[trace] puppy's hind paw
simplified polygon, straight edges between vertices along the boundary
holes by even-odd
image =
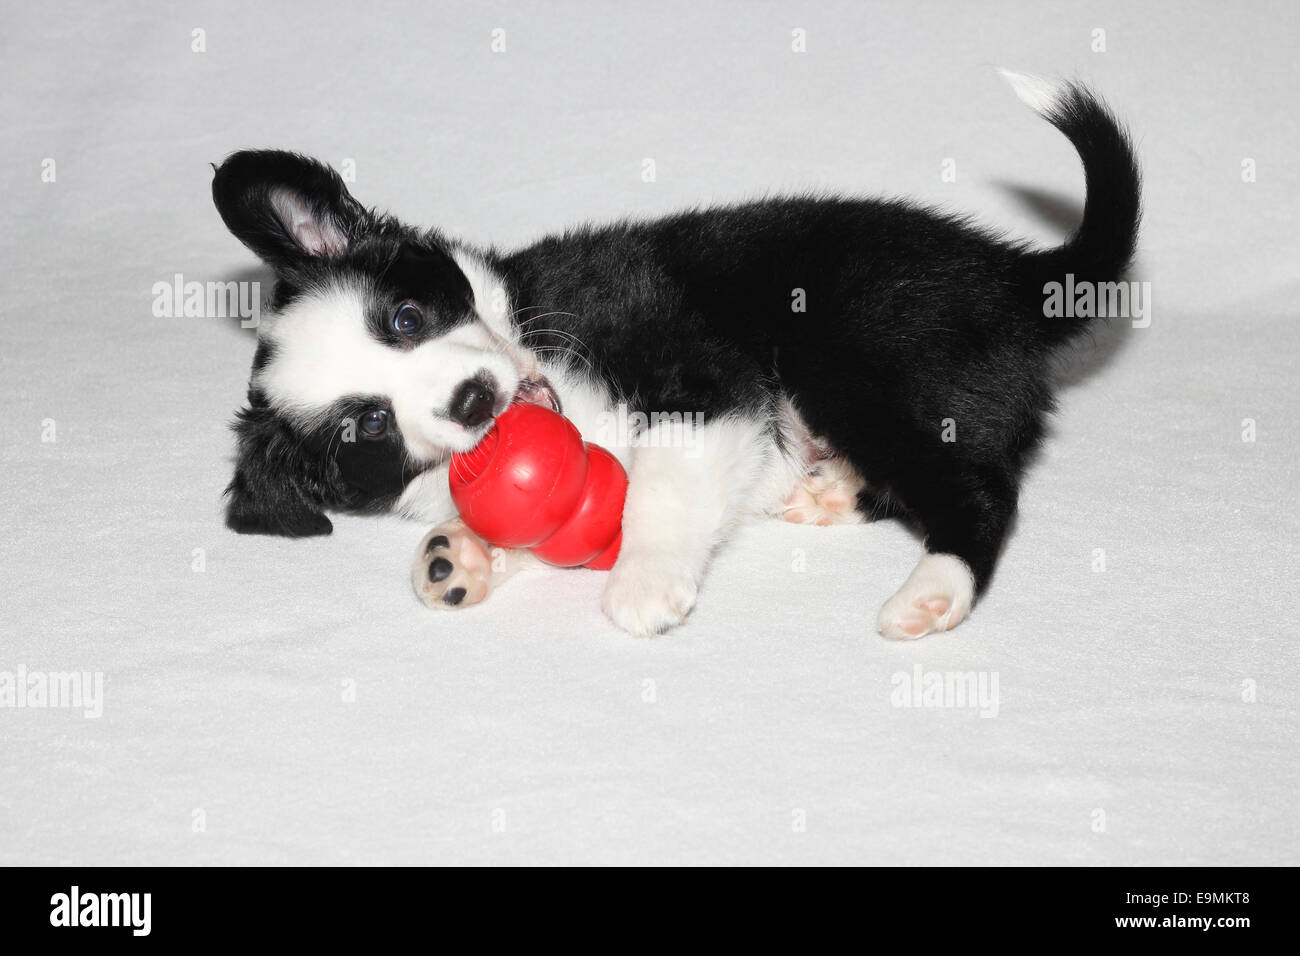
[[[865,483],[853,468],[842,458],[828,458],[815,463],[812,469],[786,500],[782,515],[787,522],[822,526],[863,523],[864,517],[858,510],[858,495],[865,487]]]
[[[964,561],[950,554],[927,554],[918,564],[906,583],[885,604],[879,613],[878,628],[881,635],[890,640],[915,640],[928,634],[950,630],[958,625],[969,613],[974,598],[974,578]]]
[[[481,602],[490,592],[492,585],[492,555],[490,547],[484,540],[467,529],[461,521],[454,520],[435,527],[421,540],[412,567],[412,584],[417,595],[427,607],[444,610],[464,608]]]

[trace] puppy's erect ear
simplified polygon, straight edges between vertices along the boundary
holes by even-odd
[[[232,154],[215,172],[212,188],[216,207],[230,231],[267,263],[277,270],[291,269],[309,257],[337,258],[343,255],[369,215],[349,193],[338,173],[318,161],[290,152],[249,150]]]
[[[266,406],[255,406],[239,411],[234,427],[238,435],[238,458],[235,474],[227,490],[228,498],[227,525],[238,533],[305,537],[332,533],[332,524],[320,506],[320,476],[313,473],[312,464],[304,455],[302,443]]]

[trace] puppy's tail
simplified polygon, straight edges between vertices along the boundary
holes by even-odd
[[[1073,274],[1075,282],[1107,282],[1117,280],[1133,259],[1141,216],[1140,173],[1135,151],[1128,134],[1104,103],[1083,85],[1070,82],[1057,83],[1022,74],[1000,70],[1020,98],[1066,136],[1075,147],[1084,165],[1086,197],[1082,222],[1075,233],[1057,249],[1027,253],[1023,261],[1027,291],[1041,300],[1044,283],[1065,281],[1066,274]],[[1063,339],[1083,324],[1047,320]]]

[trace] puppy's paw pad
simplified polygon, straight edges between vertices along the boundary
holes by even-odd
[[[666,631],[682,623],[695,605],[698,588],[693,571],[672,560],[661,557],[640,557],[625,554],[619,558],[611,572],[602,596],[602,607],[605,613],[617,626],[636,636],[648,636]]]
[[[880,633],[888,640],[915,640],[932,633],[948,630],[953,625],[944,621],[944,616],[932,613],[922,605],[891,610],[887,605],[881,613],[878,625]]]
[[[933,630],[934,619],[932,615],[916,613],[904,613],[894,622],[895,626],[891,629],[891,633],[885,636],[898,635],[900,639],[913,639],[918,638]]]
[[[829,458],[818,463],[786,500],[782,515],[784,520],[794,523],[822,526],[862,523],[864,518],[857,508],[858,493],[865,487],[865,483],[853,468],[841,458]]]
[[[950,598],[946,596],[938,596],[927,599],[923,599],[919,602],[921,607],[930,614],[935,617],[941,617],[946,614],[950,608],[952,603]]]
[[[902,588],[886,602],[878,617],[878,631],[888,640],[915,640],[928,634],[946,631],[956,627],[968,615],[974,596],[974,579],[964,562],[952,555],[931,554],[923,558]]]
[[[471,606],[482,601],[491,589],[492,554],[484,541],[457,521],[433,529],[421,540],[412,569],[412,586],[422,602],[432,609],[456,609]]]

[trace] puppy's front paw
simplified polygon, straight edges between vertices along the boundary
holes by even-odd
[[[878,619],[878,631],[889,640],[914,640],[931,633],[950,630],[958,625],[968,614],[974,598],[974,578],[964,561],[951,554],[927,554],[918,564],[905,584],[883,606]]]
[[[492,589],[492,551],[484,540],[467,529],[462,521],[454,520],[435,527],[421,540],[412,568],[412,584],[417,595],[428,607],[440,609],[459,609],[481,602]]]
[[[611,571],[602,597],[602,607],[606,615],[619,627],[636,636],[646,636],[661,633],[681,623],[695,605],[698,587],[695,573],[681,562],[660,554],[640,554],[623,552]]]

